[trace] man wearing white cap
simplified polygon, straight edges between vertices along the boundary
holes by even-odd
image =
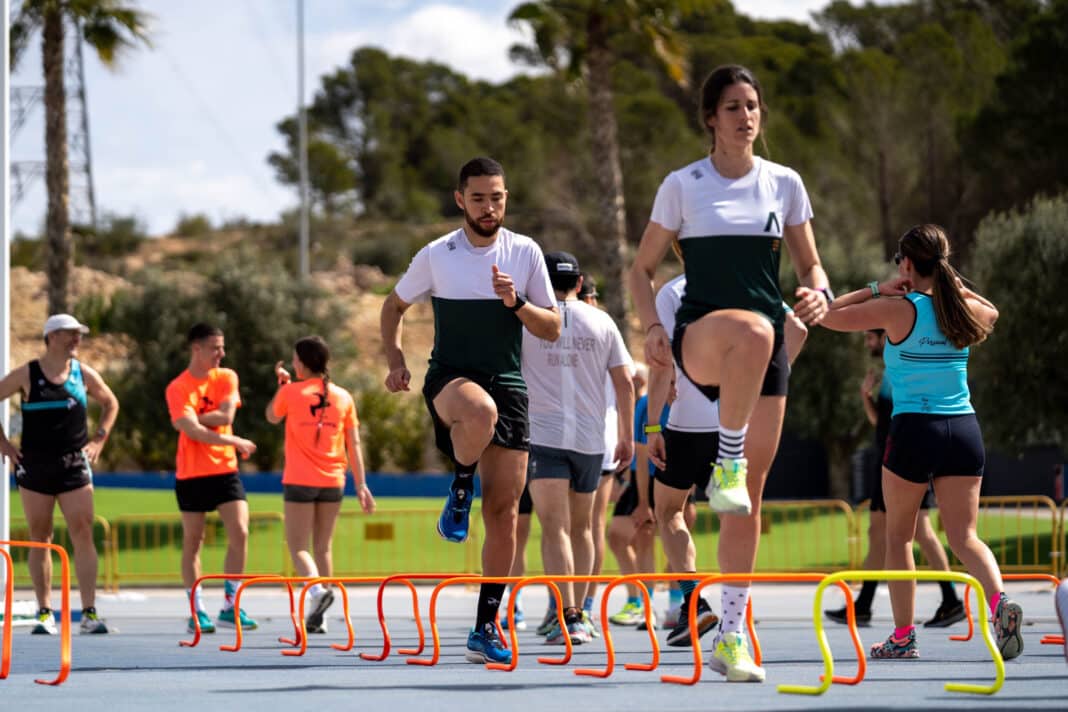
[[[97,371],[75,358],[83,335],[90,330],[69,314],[56,314],[48,318],[42,331],[46,348],[44,355],[19,367],[0,380],[0,402],[21,392],[22,435],[19,448],[10,442],[0,428],[0,456],[6,457],[15,465],[15,474],[32,542],[52,541],[54,508],[58,501],[74,547],[75,566],[82,603],[81,633],[105,634],[109,630],[94,608],[98,559],[93,540],[94,509],[91,464],[96,461],[107,440],[119,410],[118,400]],[[56,627],[50,600],[52,566],[49,552],[37,549],[30,551],[28,563],[39,608],[33,634],[56,634]],[[100,403],[101,409],[97,430],[90,438],[87,417],[87,396]]]

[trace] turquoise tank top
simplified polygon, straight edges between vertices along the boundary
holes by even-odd
[[[916,315],[912,330],[900,343],[894,344],[888,340],[884,349],[885,379],[889,378],[893,401],[893,416],[903,413],[916,413],[940,415],[957,415],[974,413],[967,381],[968,348],[958,349],[949,342],[938,326],[932,298],[923,293],[910,293],[905,296],[915,309]]]

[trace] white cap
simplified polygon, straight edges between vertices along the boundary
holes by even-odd
[[[68,314],[56,314],[49,317],[44,324],[43,335],[47,336],[51,333],[60,330],[72,330],[76,329],[85,334],[89,333],[89,327],[81,323],[74,317]]]

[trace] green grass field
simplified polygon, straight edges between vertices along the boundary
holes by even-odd
[[[337,575],[380,575],[401,572],[475,572],[480,569],[481,527],[476,511],[472,537],[462,546],[442,541],[434,531],[442,500],[435,498],[381,498],[375,515],[363,515],[355,499],[346,497],[332,547]],[[180,520],[172,491],[103,488],[96,491],[96,513],[109,522],[113,536],[106,537],[102,526],[97,526],[97,546],[102,555],[100,580],[117,585],[178,585],[181,542]],[[852,525],[848,513],[821,505],[797,507],[771,503],[764,509],[758,571],[824,571],[844,569],[858,562],[866,551],[867,512],[858,512]],[[1053,521],[1048,517],[994,513],[982,516],[979,531],[1008,570],[1049,568],[1051,550],[1055,552]],[[290,571],[282,518],[283,504],[281,494],[249,494],[251,517],[247,572],[280,573]],[[699,571],[717,570],[716,553],[719,540],[717,517],[701,506],[695,531]],[[221,571],[226,539],[220,522],[208,527],[202,559],[204,573]],[[528,572],[541,572],[540,529],[535,516],[527,549]],[[12,500],[12,538],[26,536],[18,496]],[[16,566],[16,585],[29,585],[25,565]],[[614,556],[606,556],[605,574],[617,572]],[[67,540],[57,511],[56,541]],[[658,570],[665,564],[659,545],[655,546]],[[17,563],[25,560],[25,550],[12,551]]]

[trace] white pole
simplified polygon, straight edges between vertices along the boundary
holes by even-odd
[[[6,375],[9,370],[10,299],[10,240],[9,131],[10,120],[9,106],[10,69],[9,62],[10,13],[9,0],[2,0],[2,31],[0,35],[0,53],[3,71],[0,77],[0,89],[2,108],[2,121],[0,143],[0,239],[0,374]],[[10,498],[8,469],[5,458],[0,455],[0,540],[10,540]],[[5,433],[9,433],[7,401],[0,402],[0,423]],[[0,585],[5,583],[5,569],[0,566]]]
[[[309,276],[309,223],[307,143],[307,120],[305,108],[304,73],[304,0],[297,0],[298,48],[298,82],[299,152],[300,205],[300,223],[299,248],[300,252],[299,273],[302,281],[306,281]]]

